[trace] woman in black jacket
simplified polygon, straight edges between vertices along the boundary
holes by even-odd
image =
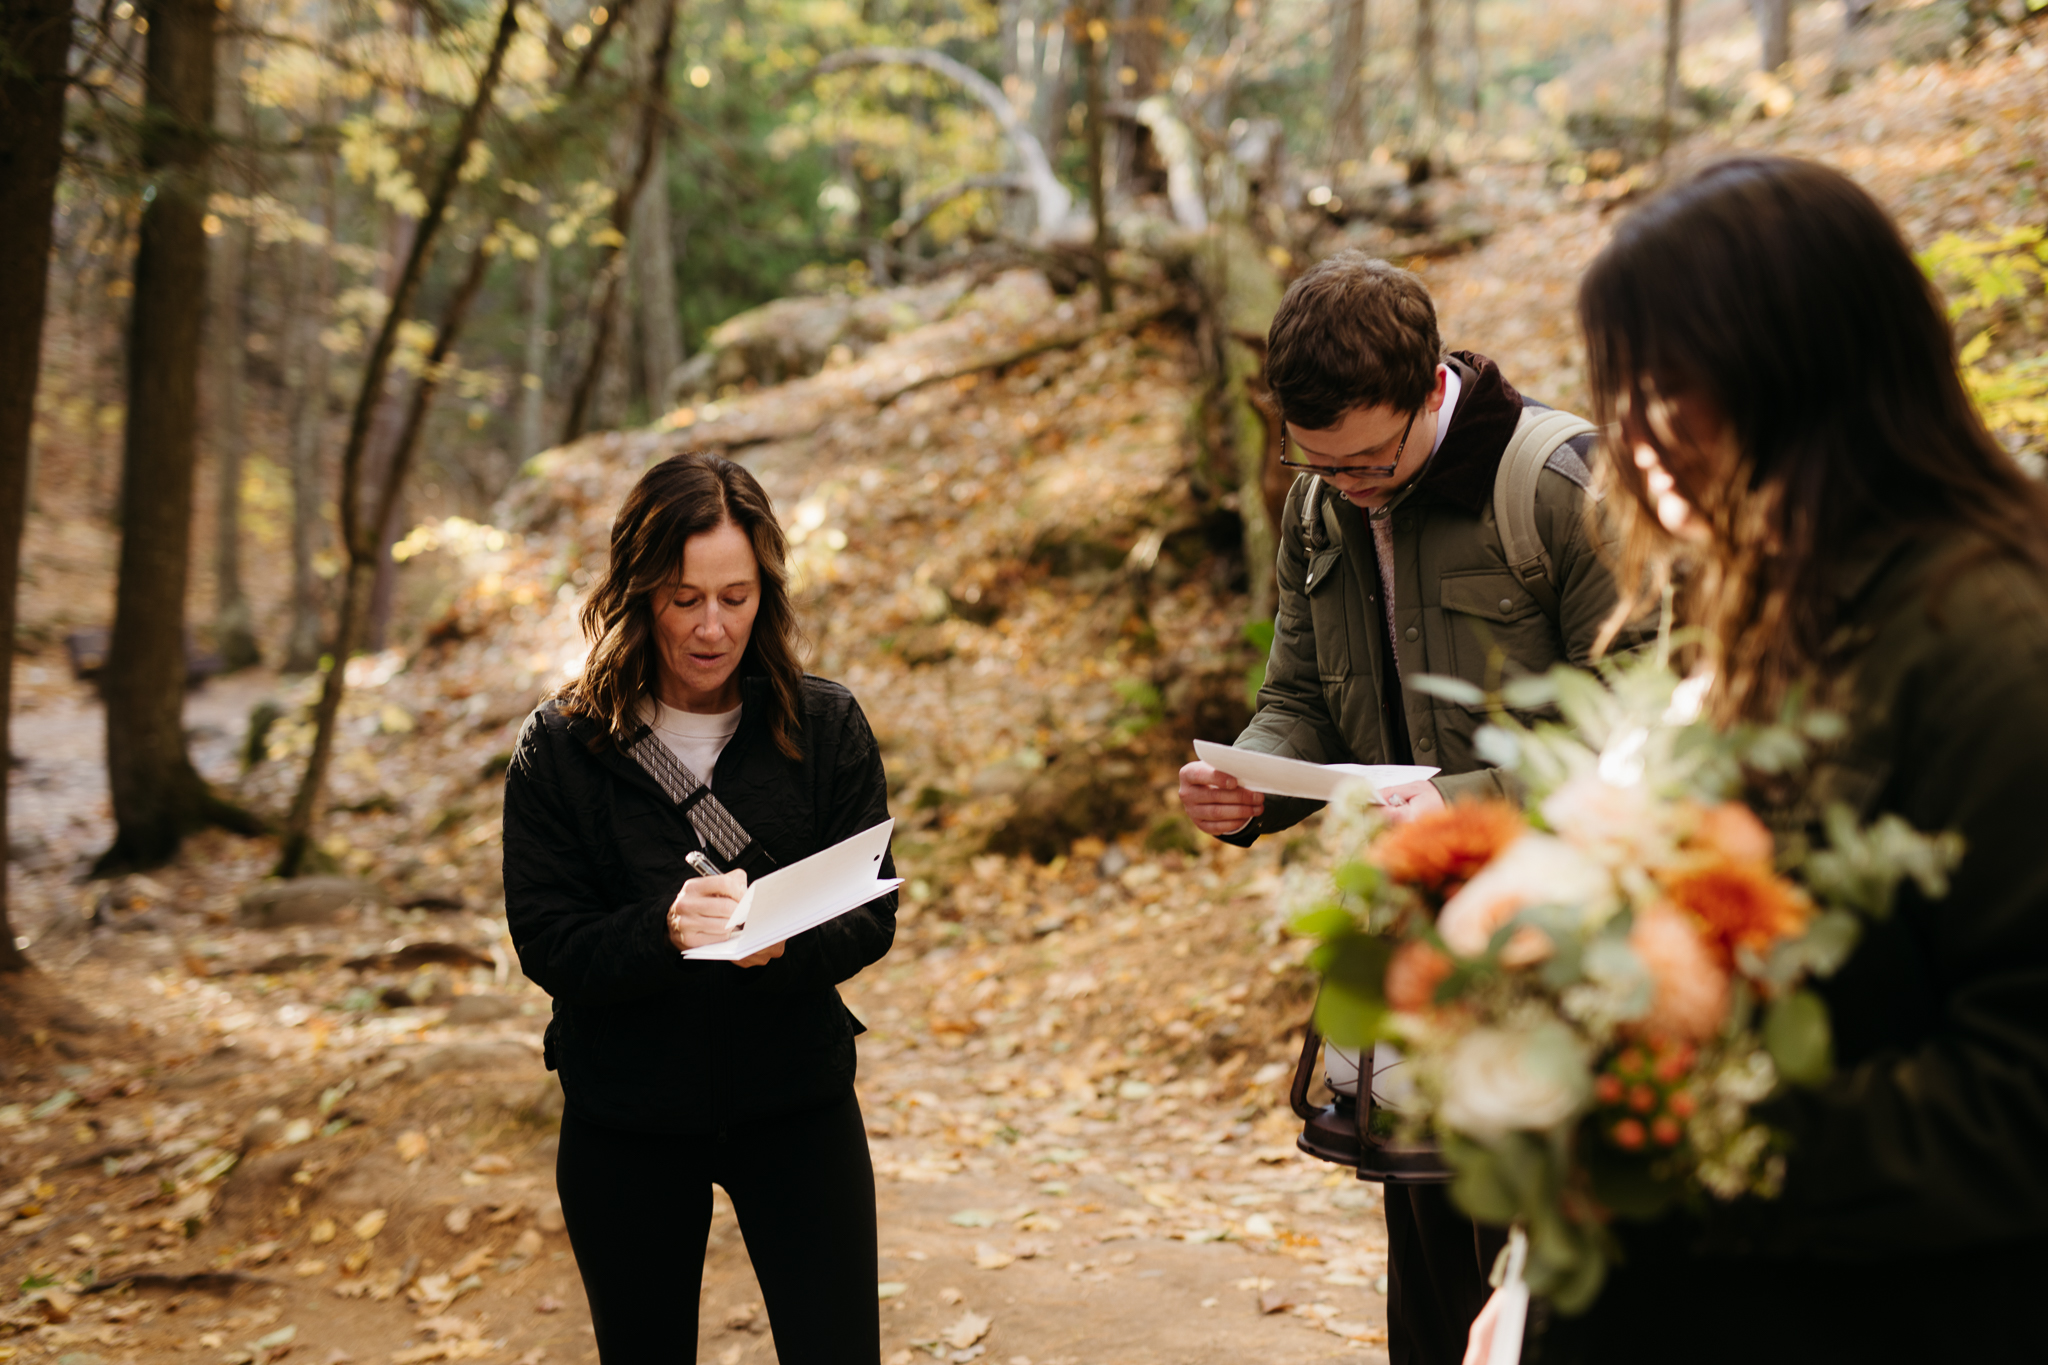
[[[583,673],[529,717],[508,773],[503,819],[508,923],[525,972],[555,999],[545,1052],[567,1095],[556,1175],[567,1229],[590,1302],[601,1358],[609,1365],[690,1357],[714,1182],[734,1202],[783,1364],[850,1365],[879,1358],[873,1173],[854,1089],[856,1022],[834,987],[885,955],[894,936],[894,893],[739,962],[683,960],[682,950],[719,941],[747,878],[799,860],[887,819],[886,784],[875,739],[849,691],[801,672],[782,533],[766,493],[743,467],[695,452],[654,465],[633,489],[613,526],[610,565],[581,613],[593,646]],[[729,870],[716,878],[692,872],[690,853]]]
[[[1625,1254],[1589,1311],[1535,1331],[1522,1359],[1547,1365],[2021,1361],[2046,1355],[2035,1297],[2048,1274],[2048,842],[2042,839],[2041,773],[2048,768],[2048,497],[1986,430],[1960,378],[1952,326],[1893,223],[1866,192],[1832,169],[1784,158],[1754,156],[1711,167],[1625,219],[1580,286],[1595,411],[1628,455],[1611,461],[1628,551],[1619,580],[1644,582],[1637,568],[1682,565],[1677,610],[1713,667],[1709,708],[1725,724],[1772,720],[1806,688],[1845,722],[1779,818],[1797,828],[1838,802],[1866,822],[1892,815],[1923,831],[1961,834],[1965,849],[1942,898],[1903,882],[1888,916],[1869,922],[1840,972],[1816,985],[1829,1007],[1836,1072],[1820,1084],[1782,1088],[1765,1113],[1789,1140],[1782,1194],[1613,1226]]]

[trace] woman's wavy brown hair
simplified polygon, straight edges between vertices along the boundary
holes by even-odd
[[[1679,621],[1700,626],[1717,677],[1712,710],[1722,720],[1773,718],[1792,693],[1820,675],[1840,607],[1838,576],[1849,563],[1920,537],[1964,531],[1984,550],[2048,567],[2048,496],[1990,435],[1963,385],[1945,307],[1883,208],[1841,173],[1782,156],[1724,160],[1655,199],[1625,220],[1582,280],[1578,304],[1596,416],[1614,454],[1605,464],[1628,496],[1618,499],[1626,582],[1679,585]],[[1641,443],[1652,448],[1709,533],[1693,550],[1664,530],[1632,450]],[[1673,399],[1693,399],[1722,418],[1721,449],[1703,452]]]
[[[580,611],[583,633],[593,643],[581,675],[558,693],[563,709],[600,722],[613,743],[623,744],[640,726],[639,703],[658,688],[658,651],[654,642],[655,594],[668,588],[681,572],[688,539],[730,522],[749,537],[758,564],[761,599],[749,641],[738,668],[742,676],[764,676],[771,696],[770,732],[777,749],[791,759],[801,759],[802,636],[789,593],[786,540],[767,495],[753,475],[734,461],[706,452],[684,452],[650,467],[627,497],[612,527],[609,566]]]

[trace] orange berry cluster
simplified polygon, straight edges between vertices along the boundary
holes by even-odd
[[[1632,1044],[1614,1055],[1594,1081],[1595,1096],[1602,1109],[1596,1123],[1614,1145],[1626,1152],[1637,1152],[1649,1147],[1668,1149],[1676,1147],[1683,1137],[1683,1123],[1696,1111],[1696,1099],[1686,1085],[1698,1056],[1694,1047],[1682,1042],[1659,1041],[1649,1044]]]

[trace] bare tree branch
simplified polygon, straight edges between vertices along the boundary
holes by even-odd
[[[361,504],[362,469],[373,415],[386,382],[398,331],[417,298],[426,266],[503,71],[506,53],[518,29],[518,0],[506,0],[494,44],[421,217],[388,310],[365,365],[342,459],[340,517],[349,566],[333,657],[316,709],[314,746],[285,825],[277,872],[287,877],[299,873],[311,847],[313,822],[323,790],[346,679],[346,665],[365,623],[367,602],[381,548],[379,533],[394,507],[404,472],[402,454],[391,461],[376,500],[375,514],[365,521]],[[452,343],[445,329],[436,349]]]
[[[812,74],[821,75],[861,65],[918,65],[952,79],[990,110],[1011,142],[1036,197],[1039,233],[1048,237],[1060,229],[1072,211],[1073,197],[1055,175],[1040,140],[1019,119],[1001,90],[981,73],[942,52],[922,48],[864,47],[832,55],[820,63]]]
[[[1028,192],[1033,188],[1028,178],[1018,173],[996,173],[966,177],[949,185],[905,209],[902,214],[887,230],[889,240],[900,242],[916,232],[933,215],[948,204],[968,194],[983,190],[1002,189]]]

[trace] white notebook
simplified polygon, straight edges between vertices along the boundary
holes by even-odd
[[[903,884],[901,878],[880,878],[879,871],[893,828],[892,818],[789,866],[769,873],[748,885],[736,914],[742,917],[744,927],[724,941],[685,951],[682,955],[690,959],[731,961],[746,957],[872,901]]]
[[[1441,769],[1416,765],[1365,765],[1348,763],[1320,765],[1197,739],[1193,744],[1199,758],[1237,779],[1244,788],[1259,793],[1331,801],[1341,784],[1362,778],[1371,786],[1375,803],[1382,802],[1379,794],[1384,788],[1431,778]]]

